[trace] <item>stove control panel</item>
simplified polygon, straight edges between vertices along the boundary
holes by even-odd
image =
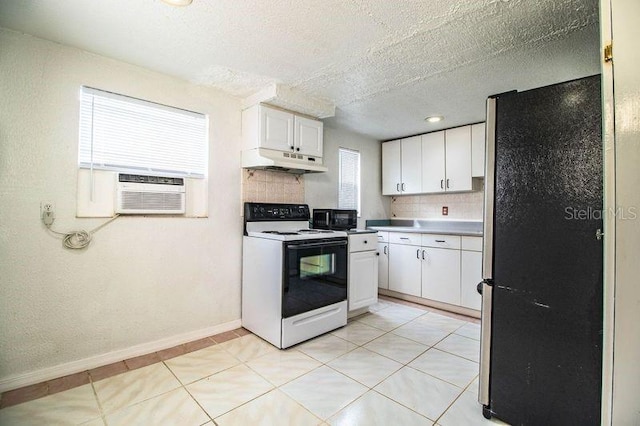
[[[310,218],[310,210],[308,205],[304,204],[285,204],[263,203],[245,203],[244,210],[245,221],[272,221],[285,220],[289,221],[294,220],[304,220],[308,221]]]

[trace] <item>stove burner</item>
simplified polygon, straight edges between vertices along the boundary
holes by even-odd
[[[297,231],[300,233],[316,234],[325,233],[333,233],[333,231],[327,230],[308,229],[302,229]]]
[[[293,232],[275,231],[263,231],[263,233],[273,234],[280,235],[299,235],[299,233],[297,232]]]

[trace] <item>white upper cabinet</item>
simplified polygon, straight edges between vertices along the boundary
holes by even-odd
[[[264,148],[316,157],[322,157],[323,149],[323,125],[321,121],[311,119],[264,105],[259,104],[242,111],[242,127],[243,149]]]
[[[422,135],[421,139],[422,145],[422,192],[429,193],[445,191],[445,131],[440,131]]]
[[[260,111],[261,147],[284,151],[292,151],[294,146],[294,114],[270,108],[264,106],[260,106]]]
[[[401,195],[401,190],[400,185],[402,180],[401,173],[401,140],[387,142],[382,144],[382,191],[383,195]]]
[[[402,176],[401,189],[403,194],[416,194],[421,192],[421,181],[422,177],[421,158],[421,136],[415,136],[408,138],[402,139],[401,162],[401,172]]]
[[[294,145],[296,153],[318,157],[322,157],[323,151],[323,123],[320,121],[314,120],[299,116],[295,116],[294,121]]]
[[[472,161],[472,177],[484,177],[485,163],[485,123],[480,123],[471,126]]]
[[[383,143],[382,152],[383,195],[398,195],[427,193],[472,191],[472,177],[484,177],[484,123],[469,125]]]
[[[421,136],[417,136],[388,142],[382,144],[382,163],[383,195],[392,195],[415,194],[422,192],[421,141]]]
[[[445,131],[445,171],[446,177],[444,186],[447,191],[472,191],[471,154],[471,126],[464,126]]]

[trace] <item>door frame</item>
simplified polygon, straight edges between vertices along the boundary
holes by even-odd
[[[603,204],[604,209],[603,222],[605,236],[603,243],[603,353],[601,425],[611,425],[612,421],[613,401],[613,375],[614,361],[613,357],[615,324],[615,263],[616,252],[615,248],[616,216],[610,212],[616,212],[616,196],[615,131],[615,111],[613,81],[613,66],[611,61],[607,62],[602,54],[600,58],[602,76],[603,158],[603,193],[604,197]],[[612,27],[611,0],[600,0],[600,53],[604,52],[604,48],[612,42]]]

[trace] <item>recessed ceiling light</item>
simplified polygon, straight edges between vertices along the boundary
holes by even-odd
[[[172,6],[187,6],[191,4],[193,0],[162,0],[163,2]]]
[[[435,123],[443,120],[444,118],[445,117],[438,115],[434,115],[436,116],[430,116],[425,118],[425,122],[426,121],[430,123]]]

